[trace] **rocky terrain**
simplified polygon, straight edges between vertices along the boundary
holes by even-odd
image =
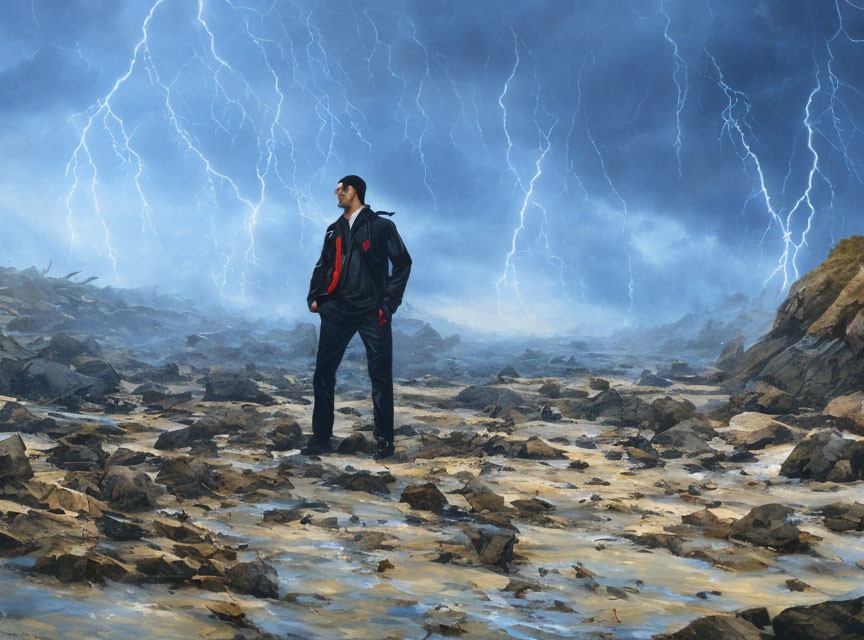
[[[336,453],[318,458],[300,455],[298,448],[310,426],[316,325],[242,319],[150,291],[120,291],[29,270],[0,269],[0,637],[20,638],[617,638],[847,640],[864,637],[864,499],[864,410],[856,323],[863,305],[855,282],[864,259],[864,237],[841,241],[827,262],[794,285],[769,334],[747,351],[730,339],[715,368],[706,366],[704,343],[672,353],[628,352],[578,340],[468,343],[400,313],[394,320],[397,452],[390,461],[372,461],[371,404],[362,347],[353,342],[337,378]]]

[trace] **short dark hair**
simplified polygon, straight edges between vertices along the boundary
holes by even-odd
[[[348,186],[354,187],[362,204],[365,204],[366,183],[363,179],[356,175],[348,175],[339,180],[343,187]]]

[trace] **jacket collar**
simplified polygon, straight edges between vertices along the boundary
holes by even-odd
[[[357,215],[357,217],[354,222],[354,227],[359,223],[365,218],[372,214],[372,208],[365,204]],[[342,215],[340,215],[336,222],[339,223],[343,223],[347,226],[349,221]]]

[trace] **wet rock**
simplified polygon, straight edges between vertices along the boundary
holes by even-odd
[[[509,581],[507,585],[500,590],[513,593],[514,597],[521,598],[527,591],[540,591],[544,590],[544,587],[538,583],[518,578],[514,578]]]
[[[800,530],[795,524],[790,521],[790,517],[794,512],[791,508],[781,504],[773,503],[755,507],[743,518],[732,523],[730,537],[760,546],[771,548],[784,553],[797,553],[809,550],[809,536]]]
[[[662,398],[658,398],[650,403],[655,415],[655,423],[653,426],[655,433],[659,433],[668,429],[683,421],[692,417],[695,413],[695,406],[688,400],[678,401],[668,396]]]
[[[378,564],[376,570],[377,573],[382,573],[388,570],[395,568],[395,565],[388,559],[382,559]]]
[[[640,379],[637,384],[640,386],[656,387],[663,388],[668,387],[673,385],[673,382],[659,376],[647,369],[646,369],[641,372]]]
[[[824,518],[824,525],[830,530],[835,532],[858,531],[864,531],[864,504],[860,503],[846,503],[838,502],[823,506],[820,511]]]
[[[675,448],[689,455],[696,455],[713,451],[704,438],[713,433],[709,426],[706,430],[705,424],[695,420],[688,419],[652,437],[651,443]]]
[[[568,464],[568,468],[577,470],[581,471],[591,466],[586,461],[580,460],[573,460]]]
[[[744,354],[744,343],[745,339],[743,334],[739,333],[726,343],[715,363],[715,367],[720,370],[726,372],[730,372],[734,370],[742,363]]]
[[[757,607],[738,612],[734,615],[745,620],[746,620],[755,626],[761,629],[770,626],[771,622],[771,619],[767,610],[765,607]]]
[[[340,454],[372,454],[377,450],[377,446],[372,440],[368,439],[360,432],[356,432],[341,441],[337,447],[336,452]]]
[[[101,400],[111,390],[102,381],[73,371],[67,366],[58,362],[37,359],[31,361],[24,366],[19,376],[17,394],[29,398],[51,399],[66,395],[76,395],[95,400]]]
[[[270,405],[276,402],[269,394],[262,392],[254,381],[247,377],[245,373],[214,367],[209,371],[206,382],[204,401],[227,401],[250,402],[266,405]]]
[[[24,550],[28,545],[24,538],[13,534],[7,530],[5,526],[0,526],[0,555],[12,554],[16,554]]]
[[[562,394],[562,390],[560,385],[558,383],[549,381],[545,383],[540,387],[539,392],[540,395],[553,399],[560,398]]]
[[[64,469],[75,471],[91,471],[101,469],[109,455],[101,448],[102,438],[93,433],[79,433],[61,438],[57,446],[50,450],[51,455],[48,459],[49,463]]]
[[[190,456],[197,458],[216,458],[219,454],[219,450],[215,441],[207,439],[208,440],[198,440],[193,443],[190,449]]]
[[[735,416],[730,420],[729,427],[735,430],[725,432],[722,437],[729,443],[739,449],[748,450],[756,450],[779,444],[785,444],[803,438],[804,434],[776,420],[772,416],[753,412],[746,412]]]
[[[594,390],[601,391],[601,392],[606,391],[610,389],[610,384],[608,380],[599,377],[589,376],[589,387]]]
[[[236,603],[223,601],[208,601],[205,606],[215,617],[221,620],[226,621],[238,626],[244,626],[246,614]]]
[[[105,513],[99,518],[97,525],[103,534],[112,539],[122,541],[138,540],[145,536],[147,532],[142,526],[131,519],[115,514],[109,514]]]
[[[735,370],[740,380],[761,379],[811,403],[823,404],[835,396],[860,390],[860,381],[864,372],[864,361],[859,357],[864,320],[860,303],[864,280],[864,274],[860,269],[864,252],[864,236],[853,236],[840,241],[821,265],[806,274],[791,286],[787,297],[779,308],[771,332],[744,353],[741,364]]]
[[[841,434],[834,430],[825,430],[812,433],[795,447],[780,467],[780,474],[787,477],[823,481],[829,480],[839,482],[846,482],[861,479],[864,475],[864,442],[843,438]]]
[[[850,424],[850,430],[858,435],[864,435],[864,392],[858,392],[848,395],[836,397],[829,402],[823,411],[823,414],[847,420]]]
[[[636,463],[642,464],[646,467],[653,467],[660,463],[658,452],[646,451],[645,449],[634,447],[625,447],[625,450],[630,460]]]
[[[507,571],[513,560],[514,547],[518,540],[515,534],[511,531],[488,525],[463,524],[462,529],[469,539],[472,548],[481,564],[497,566]]]
[[[161,384],[153,382],[147,382],[135,388],[132,392],[133,395],[141,395],[144,403],[149,405],[165,399],[169,397],[171,393],[167,387]]]
[[[103,382],[105,386],[105,392],[113,392],[119,389],[121,379],[117,372],[111,364],[101,358],[87,355],[79,355],[73,359],[71,365],[77,373],[97,379]]]
[[[192,446],[196,442],[202,440],[209,440],[218,431],[211,422],[205,421],[181,428],[169,431],[162,432],[157,439],[154,448],[162,450],[170,450]]]
[[[511,502],[511,505],[515,508],[522,514],[534,515],[547,513],[554,510],[555,506],[552,504],[536,497],[533,497],[529,499],[518,499]]]
[[[511,389],[472,385],[464,389],[453,398],[453,403],[457,406],[478,410],[478,411],[489,405],[497,405],[503,409],[519,406],[525,403],[523,398],[517,393]]]
[[[459,431],[451,432],[443,436],[427,433],[421,433],[421,446],[417,458],[434,459],[442,457],[478,457],[484,454],[491,455],[511,455],[511,444],[507,441],[498,437],[489,438],[478,434],[474,431]]]
[[[516,455],[520,458],[540,460],[551,459],[566,459],[565,451],[553,447],[544,441],[538,438],[531,438],[520,446]]]
[[[520,378],[519,374],[513,366],[507,364],[496,376],[497,381],[503,381],[507,379],[515,379]]]
[[[762,640],[761,632],[757,627],[745,619],[723,615],[713,615],[696,619],[684,628],[674,633],[657,635],[653,636],[654,640]]]
[[[472,478],[467,481],[462,489],[457,492],[463,495],[473,509],[479,512],[486,511],[500,511],[505,509],[505,502],[504,498],[496,493],[487,485],[477,478]]]
[[[124,466],[112,466],[106,473],[101,483],[103,497],[107,500],[110,505],[120,509],[129,510],[143,508],[149,508],[155,506],[154,489],[152,481],[148,475],[141,471],[134,471]]]
[[[120,447],[105,460],[105,468],[107,469],[113,466],[131,466],[144,463],[148,456],[147,452],[139,451],[135,451],[124,447]]]
[[[177,457],[165,460],[156,478],[156,482],[170,487],[173,493],[180,497],[198,497],[210,490],[218,488],[219,477],[213,466],[200,460],[189,457]]]
[[[61,510],[98,517],[108,510],[107,504],[87,494],[56,484],[31,481],[26,486],[31,495],[44,507],[55,512]]]
[[[96,340],[91,337],[80,340],[66,333],[62,332],[54,335],[50,340],[47,346],[39,352],[39,356],[47,360],[61,363],[66,365],[71,364],[76,357],[83,356],[87,356],[97,358],[102,358],[103,354],[102,350]]]
[[[808,584],[798,579],[794,578],[792,579],[787,579],[784,584],[789,591],[794,592],[803,592],[807,590],[813,590],[813,588]]]
[[[209,542],[212,537],[207,529],[186,520],[164,517],[159,517],[153,520],[153,526],[156,533],[169,539],[176,542],[189,543],[200,543]]]
[[[790,394],[764,382],[758,382],[753,385],[753,389],[730,397],[730,403],[741,412],[747,411],[771,414],[781,414],[792,413],[800,406],[800,402]]]
[[[57,427],[57,421],[51,418],[39,418],[32,413],[22,404],[8,400],[0,410],[0,431],[16,431],[28,434],[45,433],[54,436],[68,435],[71,430],[65,429],[58,432]]]
[[[387,537],[383,532],[377,531],[362,531],[353,535],[352,541],[361,549],[365,551],[372,551],[384,549],[391,550],[395,547],[387,541]]]
[[[390,489],[387,482],[393,482],[392,476],[386,475],[374,475],[367,471],[350,473],[342,473],[333,478],[333,483],[346,490],[359,491],[380,495],[390,495]]]
[[[26,447],[20,434],[16,434],[0,441],[0,482],[11,480],[21,481],[30,478],[34,475],[32,468],[26,455]]]
[[[546,404],[542,407],[541,411],[540,420],[548,422],[559,422],[562,418],[562,414],[561,410],[554,406]]]
[[[128,581],[132,577],[133,571],[129,567],[110,557],[100,554],[81,545],[58,544],[45,554],[37,558],[33,568],[35,572],[53,575],[61,582],[68,583],[88,581],[93,583],[104,584],[106,578],[118,582]]]
[[[280,423],[271,431],[267,434],[273,443],[272,450],[279,451],[288,451],[301,447],[304,440],[301,428],[296,421],[286,421]]]
[[[181,558],[171,553],[155,553],[152,555],[137,559],[135,565],[138,571],[152,580],[158,582],[174,584],[184,583],[199,573],[200,564],[190,558]]]
[[[445,496],[441,492],[435,484],[430,482],[422,485],[413,485],[405,488],[399,501],[407,503],[414,509],[431,511],[435,513],[441,513],[449,504]]]
[[[262,560],[258,559],[251,562],[239,563],[228,569],[226,573],[230,587],[240,593],[262,598],[278,598],[278,588],[277,573],[276,568]]]
[[[864,636],[864,596],[855,599],[823,602],[818,604],[792,607],[784,610],[773,619],[772,624],[776,640],[858,640]]]

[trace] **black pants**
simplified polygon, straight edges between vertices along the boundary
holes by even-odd
[[[372,386],[375,434],[376,440],[393,441],[394,420],[392,366],[392,337],[389,313],[385,309],[380,316],[378,311],[357,314],[347,311],[339,300],[324,302],[319,309],[321,324],[315,371],[313,379],[314,395],[314,406],[312,422],[313,434],[317,439],[326,440],[332,435],[334,416],[334,399],[336,372],[348,345],[355,333],[359,332],[366,350],[369,374]]]

